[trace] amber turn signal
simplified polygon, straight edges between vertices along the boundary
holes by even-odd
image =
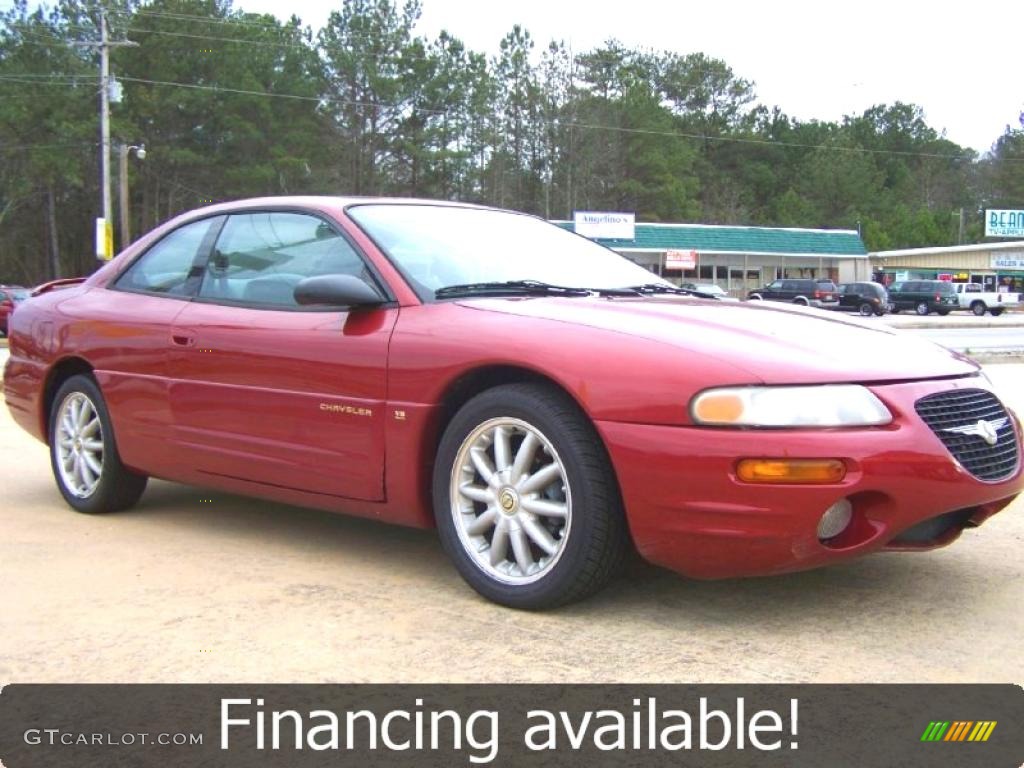
[[[739,479],[744,482],[766,484],[776,483],[781,484],[832,484],[842,481],[846,473],[845,463],[837,459],[744,459],[738,463],[736,472]]]

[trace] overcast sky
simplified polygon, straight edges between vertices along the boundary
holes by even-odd
[[[867,0],[853,2],[782,0],[695,2],[683,0],[624,0],[617,2],[566,0],[424,0],[418,32],[431,37],[444,28],[475,50],[494,53],[501,38],[517,23],[528,29],[540,46],[555,38],[571,43],[574,52],[586,51],[613,36],[628,46],[687,53],[700,51],[725,60],[739,76],[755,81],[757,100],[801,119],[835,120],[878,103],[909,102],[923,106],[929,124],[958,144],[986,152],[1009,124],[1020,129],[1019,116],[1024,109],[1024,41],[1021,34],[1024,4],[1018,0],[980,0],[968,4]],[[321,25],[340,0],[292,0],[285,6],[278,0],[235,0],[238,9],[287,15],[293,12],[315,28]]]

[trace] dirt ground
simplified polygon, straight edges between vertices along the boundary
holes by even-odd
[[[1024,502],[1020,501],[949,548],[926,554],[882,554],[832,569],[780,577],[707,583],[691,581],[637,562],[609,589],[585,603],[545,615],[516,612],[486,603],[467,588],[446,561],[435,535],[155,481],[134,511],[111,516],[76,515],[62,502],[51,480],[46,448],[16,428],[3,406],[0,422],[0,682],[816,682],[947,682],[1024,680],[1023,630],[1024,578],[1020,554],[1024,540]],[[988,368],[1007,400],[1024,413],[1024,364]]]

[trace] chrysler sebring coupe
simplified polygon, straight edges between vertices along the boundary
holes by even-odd
[[[442,544],[464,579],[483,596],[512,607],[543,608],[581,599],[606,583],[631,547],[652,562],[699,579],[771,574],[826,565],[885,549],[926,549],[944,545],[1005,507],[1024,487],[1019,460],[1021,427],[973,362],[936,345],[804,307],[711,301],[674,286],[598,244],[528,215],[432,201],[329,198],[269,198],[213,206],[182,215],[148,234],[88,278],[44,285],[13,314],[4,386],[7,404],[19,424],[48,445],[57,488],[72,508],[89,514],[122,510],[138,502],[150,476],[413,526],[437,528]]]

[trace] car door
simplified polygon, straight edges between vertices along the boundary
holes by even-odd
[[[915,308],[917,293],[920,285],[919,281],[909,281],[902,284],[897,295],[896,304],[899,309],[903,309],[910,310]]]
[[[765,300],[778,299],[781,289],[782,291],[783,281],[781,280],[775,280],[769,284],[762,290],[762,295]]]
[[[856,284],[843,284],[838,286],[837,293],[840,308],[844,309],[848,309],[856,306],[857,295],[857,288]]]
[[[167,474],[173,462],[165,451],[172,418],[169,401],[167,348],[174,319],[185,307],[198,282],[197,262],[203,259],[223,218],[215,217],[186,223],[166,234],[134,260],[106,289],[85,292],[75,299],[73,311],[91,321],[78,325],[79,332],[89,335],[90,358],[110,412],[122,461],[128,466],[156,474]]]
[[[383,435],[387,351],[398,308],[388,307],[355,310],[299,307],[292,292],[302,278],[325,274],[353,274],[384,288],[336,225],[309,213],[290,211],[250,211],[230,215],[221,230],[193,301],[176,319],[173,330],[174,366],[171,395],[175,429],[172,441],[191,470],[316,493],[368,500],[383,499],[384,452]]]

